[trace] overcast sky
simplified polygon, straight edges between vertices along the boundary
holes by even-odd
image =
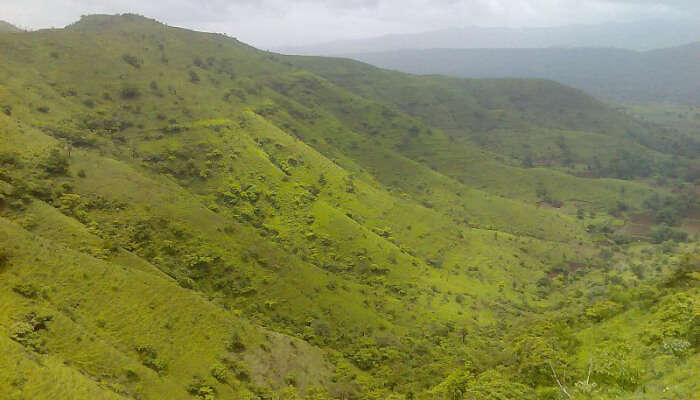
[[[0,18],[24,28],[62,27],[77,20],[83,14],[132,12],[154,18],[171,25],[207,31],[226,33],[258,47],[267,48],[318,43],[338,39],[361,38],[391,33],[408,33],[471,25],[520,27],[525,26],[549,26],[573,24],[592,24],[614,21],[630,21],[648,18],[700,18],[700,0],[293,0],[176,0],[164,1],[142,0],[0,0]]]

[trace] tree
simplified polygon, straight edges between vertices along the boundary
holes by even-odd
[[[69,159],[58,149],[56,148],[51,150],[48,157],[44,161],[42,165],[44,170],[49,174],[58,175],[63,175],[67,174],[69,165]]]
[[[190,82],[194,83],[198,83],[200,80],[200,78],[198,74],[194,71],[190,70],[189,73],[189,78]]]
[[[142,63],[140,59],[137,57],[130,54],[124,54],[122,57],[123,61],[124,61],[128,64],[137,69],[140,69]]]

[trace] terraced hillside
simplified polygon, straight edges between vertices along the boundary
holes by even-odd
[[[572,89],[544,81],[470,81],[402,75],[343,60],[287,57],[259,51],[226,36],[175,29],[137,15],[90,16],[64,29],[0,35],[0,347],[0,389],[11,399],[100,398],[129,399],[194,398],[333,399],[556,398],[564,393],[551,374],[553,369],[576,396],[655,398],[666,392],[686,396],[698,389],[691,373],[698,364],[697,244],[683,230],[663,225],[634,242],[620,230],[634,214],[662,218],[667,207],[679,220],[695,209],[694,199],[632,178],[686,168],[683,158],[656,144],[654,126],[621,114]],[[513,147],[528,146],[537,159],[569,149],[571,161],[523,166],[524,152],[499,151],[478,140],[491,134],[518,138]],[[649,169],[631,168],[623,177],[615,163],[621,151],[633,152]],[[574,384],[590,366],[588,386]],[[553,141],[559,150],[540,149]]]

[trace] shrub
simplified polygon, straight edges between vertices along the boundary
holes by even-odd
[[[227,374],[227,370],[225,366],[219,363],[217,363],[212,367],[211,372],[212,377],[213,377],[218,381],[222,383],[226,383],[228,379]]]
[[[242,340],[241,336],[238,332],[234,332],[236,333],[233,333],[227,345],[227,349],[232,352],[237,353],[243,352],[246,348],[246,347]]]
[[[678,357],[682,357],[686,355],[691,348],[692,347],[690,342],[686,340],[674,338],[671,338],[663,342],[662,348],[664,353]]]
[[[618,245],[621,245],[628,244],[632,242],[632,237],[624,233],[619,232],[614,234],[612,238],[614,242]]]
[[[594,358],[595,360],[595,367],[592,373],[592,378],[596,381],[610,385],[616,385],[627,390],[634,390],[639,383],[641,376],[641,363],[637,360],[630,358],[630,347],[624,344],[614,346],[610,345],[598,351]]]
[[[12,115],[12,106],[10,105],[4,105],[3,107],[2,105],[2,110],[5,115],[10,116]]]
[[[5,249],[4,248],[0,248],[0,269],[8,265],[10,256],[9,252]]]
[[[47,106],[41,106],[37,108],[37,112],[38,111],[42,113],[46,114],[50,112],[50,108]]]
[[[201,68],[205,68],[205,66],[202,60],[199,56],[195,56],[193,59],[193,64],[198,67]]]
[[[231,373],[239,380],[244,382],[248,382],[251,378],[249,370],[247,366],[242,362],[229,357],[222,358],[222,362]]]
[[[53,315],[42,315],[32,312],[24,316],[23,320],[20,321],[13,325],[10,338],[20,344],[38,353],[46,353],[45,342],[41,337],[41,332],[48,329],[47,323],[53,320]]]
[[[124,61],[128,64],[137,69],[140,69],[142,62],[139,58],[130,54],[124,54],[122,57],[123,61]]]
[[[136,87],[132,86],[125,86],[121,89],[120,94],[121,98],[127,100],[131,100],[139,98],[141,94],[140,90]]]
[[[69,161],[66,155],[62,154],[61,150],[55,148],[51,150],[48,157],[42,162],[41,167],[48,173],[54,175],[65,175],[68,173]]]
[[[623,306],[619,304],[612,301],[607,300],[603,300],[588,308],[585,312],[586,317],[594,321],[599,322],[612,317],[618,314],[623,310]]]
[[[670,240],[677,242],[685,242],[688,238],[688,234],[685,232],[680,230],[674,229],[667,225],[660,225],[653,228],[650,233],[650,236],[653,242],[659,244]]]
[[[187,392],[199,399],[206,400],[214,400],[216,397],[216,392],[215,388],[211,385],[207,383],[199,376],[195,376],[192,381],[187,387]]]
[[[190,70],[189,73],[189,78],[190,82],[194,83],[198,83],[200,80],[200,78],[198,74],[194,71]]]
[[[164,373],[167,369],[167,363],[158,357],[157,351],[153,347],[149,345],[140,345],[135,348],[140,358],[143,365],[155,371],[159,374]]]
[[[34,285],[30,284],[18,284],[13,287],[13,291],[19,294],[24,297],[28,298],[33,299],[37,297],[38,291]]]

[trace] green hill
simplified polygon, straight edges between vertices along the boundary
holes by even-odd
[[[559,390],[548,369],[550,364],[572,389],[595,354],[594,388],[585,387],[603,398],[654,398],[670,385],[680,397],[698,389],[691,373],[697,365],[697,257],[697,246],[679,229],[663,227],[634,243],[622,231],[639,215],[647,215],[649,198],[675,206],[679,195],[640,180],[588,177],[575,172],[596,153],[588,141],[611,147],[600,164],[613,161],[617,149],[631,149],[649,159],[650,170],[679,157],[642,139],[655,137],[650,129],[638,138],[628,132],[650,127],[573,90],[547,81],[469,81],[415,77],[376,69],[344,60],[286,57],[256,50],[229,37],[169,27],[139,16],[88,16],[65,29],[0,36],[0,347],[0,389],[11,399],[96,398],[135,399],[183,398],[343,399],[556,398]],[[574,163],[524,168],[515,153],[477,143],[484,131],[518,136],[532,148],[561,134],[575,156]],[[619,358],[627,345],[640,351]],[[639,365],[653,362],[653,371]]]
[[[21,31],[20,29],[9,23],[5,21],[0,20],[0,32],[17,32]]]

